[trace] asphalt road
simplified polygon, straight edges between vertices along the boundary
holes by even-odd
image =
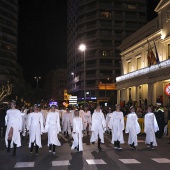
[[[43,147],[39,151],[39,155],[37,156],[29,153],[28,142],[28,136],[22,140],[22,145],[19,149],[18,147],[16,157],[12,156],[12,148],[10,153],[7,153],[5,147],[3,138],[0,139],[0,170],[10,170],[14,169],[27,170],[52,170],[56,169],[63,170],[97,170],[95,169],[104,170],[170,170],[170,146],[167,142],[167,138],[157,139],[158,145],[153,151],[144,144],[145,135],[139,135],[138,138],[139,142],[138,145],[137,150],[134,150],[129,147],[127,143],[127,135],[124,136],[126,143],[122,145],[123,150],[115,150],[110,142],[112,136],[105,134],[105,144],[102,144],[103,151],[98,151],[97,147],[97,143],[93,145],[89,142],[91,137],[85,135],[83,139],[83,144],[84,152],[76,152],[75,150],[71,151],[72,138],[64,137],[61,133],[59,136],[62,146],[56,148],[56,154],[54,155],[48,152],[47,141],[47,136],[44,134],[42,137],[42,143]]]

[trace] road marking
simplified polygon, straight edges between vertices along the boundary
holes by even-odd
[[[101,159],[88,159],[86,160],[89,165],[100,164],[106,164],[106,162],[105,162]]]
[[[170,163],[170,160],[166,158],[151,158],[152,160],[158,163]]]
[[[135,159],[118,159],[125,164],[137,164],[142,163],[140,162]]]
[[[66,161],[52,161],[52,166],[66,166],[70,165],[70,164],[69,160],[64,160]]]
[[[15,168],[21,168],[34,167],[35,162],[17,162],[14,167]]]

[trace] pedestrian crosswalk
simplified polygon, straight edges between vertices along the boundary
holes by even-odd
[[[35,162],[17,162],[14,167],[15,168],[29,168],[27,167],[32,168],[35,166]],[[106,162],[102,159],[86,159],[87,164],[90,165],[104,165],[109,163]],[[51,164],[53,167],[58,166],[69,166],[71,165],[70,160],[62,160],[58,161],[52,161]],[[142,162],[138,160],[134,159],[120,159],[118,160],[124,164],[142,164]],[[151,158],[151,161],[153,161],[160,164],[169,163],[170,163],[170,159],[164,158]]]

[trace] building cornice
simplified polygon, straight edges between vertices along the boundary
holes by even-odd
[[[122,58],[126,57],[132,53],[133,53],[147,46],[148,45],[148,41],[152,43],[150,44],[154,43],[151,41],[154,41],[158,39],[161,39],[162,31],[162,29],[160,29],[160,30],[149,36],[136,44],[130,47],[126,50],[120,53],[120,54],[122,57]]]
[[[169,1],[165,0],[161,0],[157,6],[154,11],[157,12],[157,13],[165,7],[170,3],[170,0],[167,0]],[[163,4],[164,1],[166,1],[168,2],[166,2]]]
[[[130,78],[135,78],[145,75],[149,73],[152,73],[159,70],[160,69],[161,69],[165,68],[170,67],[170,59],[163,61],[158,64],[154,65],[153,65],[150,67],[146,67],[139,70],[134,71],[130,73],[117,77],[116,76],[116,81],[117,83],[122,81],[132,79]]]

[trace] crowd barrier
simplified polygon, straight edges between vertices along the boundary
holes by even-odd
[[[140,126],[141,130],[141,133],[144,133],[144,118],[138,118],[138,122]],[[126,125],[126,118],[127,120],[126,116],[124,119],[125,123],[125,127]],[[170,125],[170,120],[169,122],[169,127]]]

